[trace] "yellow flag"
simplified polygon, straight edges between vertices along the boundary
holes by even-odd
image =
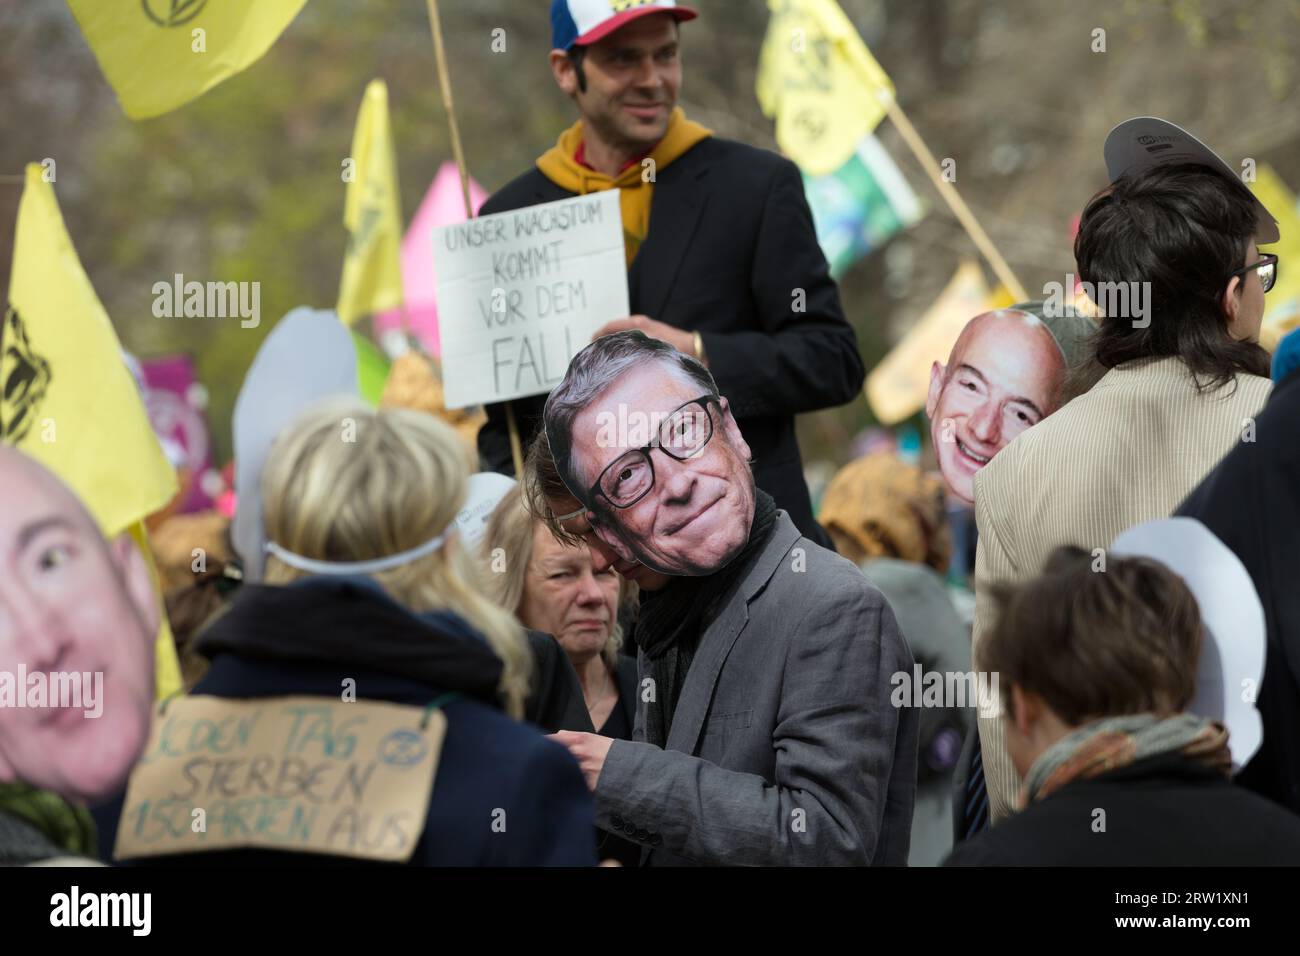
[[[872,56],[855,29],[834,0],[769,0],[771,16],[760,59],[755,89],[764,115],[776,119],[776,138],[783,151],[810,176],[829,175],[845,163],[854,152],[861,138],[878,126],[895,94],[892,81]]]
[[[194,99],[259,59],[301,10],[307,0],[67,0],[102,69],[128,116],[137,120],[161,115]]]
[[[164,608],[159,618],[159,628],[155,643],[155,694],[158,699],[165,699],[175,693],[183,691],[184,687],[174,637]],[[155,591],[160,594],[162,587],[144,521],[140,520],[132,524],[128,530],[145,560]]]
[[[1277,253],[1282,264],[1275,285],[1265,298],[1265,309],[1259,342],[1271,351],[1275,350],[1282,337],[1293,329],[1300,327],[1300,273],[1294,267],[1300,257],[1300,213],[1295,195],[1271,167],[1264,165],[1257,169],[1255,181],[1250,184],[1252,191],[1278,221],[1280,237],[1278,242],[1261,248],[1260,253]]]
[[[865,391],[873,413],[882,424],[891,425],[909,417],[924,406],[928,389],[931,365],[936,361],[944,363],[961,332],[970,319],[993,308],[993,297],[988,289],[979,265],[972,261],[965,261],[960,266],[941,295],[867,377]]]
[[[109,538],[129,529],[171,500],[177,489],[175,472],[165,457],[150,424],[135,381],[124,363],[118,337],[76,255],[50,184],[44,180],[42,166],[29,163],[17,219],[8,307],[0,333],[0,439],[33,457],[62,478],[81,499]],[[164,622],[159,638],[158,659],[170,658],[174,683],[179,684],[172,637]],[[159,667],[160,681],[168,676],[167,668]]]
[[[402,230],[396,165],[390,126],[386,85],[380,80],[372,80],[367,86],[355,129],[349,165],[343,167],[348,184],[345,202],[344,223],[349,233],[336,312],[346,325],[362,316],[395,308],[402,304],[400,257]]]

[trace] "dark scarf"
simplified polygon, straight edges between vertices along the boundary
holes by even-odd
[[[656,698],[648,703],[645,713],[646,741],[662,748],[666,743],[677,703],[700,638],[721,609],[721,602],[734,587],[747,568],[752,558],[761,551],[775,527],[777,510],[774,500],[767,493],[755,488],[755,510],[749,538],[743,548],[725,567],[710,575],[678,577],[659,591],[644,591],[634,637],[646,659],[649,675],[653,680]]]

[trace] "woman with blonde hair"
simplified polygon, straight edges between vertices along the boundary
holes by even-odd
[[[193,693],[233,698],[304,695],[326,698],[384,701],[441,711],[447,721],[422,833],[408,862],[424,865],[588,865],[595,862],[591,837],[593,805],[576,764],[565,750],[519,720],[528,686],[531,655],[522,628],[480,591],[475,566],[455,535],[455,518],[464,503],[468,474],[457,437],[449,427],[427,414],[399,409],[374,410],[353,399],[320,403],[281,433],[270,451],[261,481],[267,560],[263,584],[245,584],[226,611],[198,638],[198,648],[213,662]],[[267,862],[292,855],[287,848],[191,854],[191,861],[222,856],[222,862]]]
[[[490,516],[482,544],[487,589],[501,608],[510,609],[531,634],[542,633],[547,641],[558,642],[576,673],[592,728],[605,737],[632,740],[637,698],[637,661],[618,652],[624,636],[618,620],[619,607],[635,598],[636,585],[622,579],[606,561],[598,569],[588,545],[577,539],[563,540],[529,511],[519,485],[505,495]],[[641,845],[604,830],[596,829],[599,858],[632,867],[640,863]]]
[[[535,519],[525,505],[519,487],[512,488],[499,502],[488,523],[483,542],[487,589],[500,607],[511,610],[524,627],[552,635],[567,654],[577,674],[592,724],[598,734],[630,740],[635,709],[636,660],[618,653],[623,637],[617,614],[634,586],[625,582],[608,566],[598,571],[585,544],[559,540],[544,523]]]

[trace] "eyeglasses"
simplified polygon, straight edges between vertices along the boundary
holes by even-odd
[[[1229,274],[1225,281],[1229,281],[1234,277],[1245,274],[1252,270],[1259,270],[1259,276],[1263,292],[1267,294],[1275,284],[1278,270],[1279,257],[1274,254],[1264,254],[1257,262],[1241,268]]]
[[[674,460],[684,461],[698,455],[713,437],[714,427],[709,405],[717,405],[721,409],[719,395],[706,395],[686,403],[669,413],[660,425],[656,438],[642,448],[625,453],[605,468],[588,492],[588,500],[593,501],[598,493],[617,509],[630,508],[647,495],[654,485],[655,477],[650,451],[657,449]]]

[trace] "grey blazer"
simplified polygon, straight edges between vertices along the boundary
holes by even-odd
[[[643,845],[643,863],[658,865],[821,865],[906,864],[917,775],[917,713],[890,705],[891,674],[912,672],[913,658],[886,600],[852,563],[804,538],[783,511],[767,546],[750,561],[735,594],[701,638],[673,718],[666,750],[644,742],[644,718],[650,692],[643,659],[633,741],[613,741],[596,786],[597,824]]]

